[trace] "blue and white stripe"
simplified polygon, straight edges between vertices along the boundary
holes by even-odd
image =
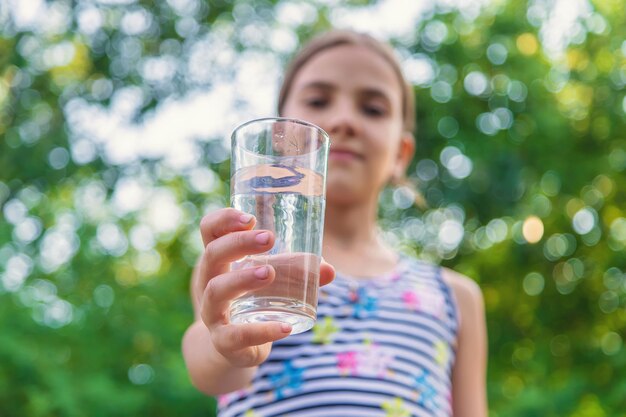
[[[402,407],[403,415],[426,417],[451,417],[451,376],[455,356],[458,322],[456,305],[449,287],[442,279],[440,267],[403,256],[394,274],[374,279],[361,279],[338,275],[334,282],[321,289],[318,310],[318,325],[329,318],[337,331],[327,335],[328,343],[319,342],[313,331],[291,336],[274,344],[270,357],[259,369],[251,385],[244,390],[221,397],[218,417],[352,417],[383,417],[391,415],[393,407]],[[411,307],[403,297],[409,292],[420,299]],[[359,297],[368,296],[366,308],[357,307]]]

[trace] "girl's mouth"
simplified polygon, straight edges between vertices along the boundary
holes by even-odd
[[[329,153],[329,159],[339,161],[348,161],[352,160],[363,159],[362,156],[350,150],[344,149],[331,149]]]

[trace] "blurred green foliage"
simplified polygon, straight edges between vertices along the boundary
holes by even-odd
[[[373,15],[387,2],[169,0],[165,1],[48,1],[26,5],[0,0],[0,329],[0,416],[211,416],[216,404],[191,388],[180,352],[180,340],[192,317],[187,281],[201,246],[196,228],[203,212],[228,203],[227,135],[236,121],[255,113],[251,100],[271,102],[244,64],[269,58],[270,63],[255,70],[276,81],[279,68],[302,40],[352,16]],[[489,2],[431,2],[402,34],[394,25],[389,36],[403,58],[418,95],[418,153],[410,171],[429,205],[423,210],[411,205],[410,189],[387,190],[381,198],[381,221],[388,239],[402,249],[452,267],[476,279],[483,289],[487,312],[490,356],[488,382],[491,416],[626,417],[626,350],[622,344],[626,321],[626,212],[626,135],[626,8],[623,0],[566,2],[500,0]],[[170,104],[243,81],[253,84],[235,91],[236,100],[212,101],[213,108],[196,108],[199,113],[164,112]],[[185,139],[177,127],[197,124],[198,113],[214,128],[190,130]],[[148,126],[165,113],[171,119],[155,130]],[[156,144],[152,134],[165,130],[166,142]]]

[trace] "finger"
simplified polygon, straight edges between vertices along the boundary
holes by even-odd
[[[320,267],[320,286],[326,285],[330,283],[334,280],[336,274],[333,266],[326,262],[327,261],[322,260]]]
[[[228,311],[232,300],[249,292],[263,287],[270,284],[274,280],[275,272],[271,266],[265,265],[255,268],[244,269],[223,274],[210,280],[206,286],[203,297],[202,313],[202,317],[207,327],[211,328],[216,325],[224,325],[229,324]]]
[[[237,231],[248,230],[254,226],[256,219],[251,215],[232,208],[225,208],[209,213],[203,217],[200,224],[202,239],[205,246],[214,240],[229,233]]]
[[[219,352],[234,352],[254,346],[258,346],[278,340],[288,336],[291,332],[292,326],[287,323],[272,321],[271,322],[232,324],[219,327],[216,331],[214,341]]]
[[[263,230],[254,230],[252,231],[245,231],[233,232],[214,240],[207,245],[200,261],[198,285],[198,294],[202,293],[209,280],[213,277],[228,272],[230,263],[248,255],[261,253],[267,251],[273,247],[274,243],[274,236],[271,232]]]

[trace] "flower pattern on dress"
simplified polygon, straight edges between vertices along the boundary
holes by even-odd
[[[303,379],[303,373],[304,369],[296,367],[293,365],[292,361],[285,361],[282,372],[270,375],[270,381],[275,388],[274,393],[277,400],[285,398],[285,391],[290,390],[297,390],[302,385]]]
[[[217,400],[219,408],[220,407],[224,407],[228,405],[230,403],[241,398],[243,398],[247,395],[247,391],[246,389],[242,389],[230,393],[217,396]]]
[[[406,308],[412,311],[418,311],[421,305],[421,301],[419,295],[416,291],[405,291],[402,295],[402,299]]]
[[[402,276],[400,272],[396,270],[396,271],[393,272],[389,279],[390,279],[391,282],[397,282]]]
[[[342,352],[337,354],[337,366],[341,375],[349,375],[374,376],[378,378],[382,378],[389,374],[388,370],[393,361],[393,355],[389,354],[379,347],[375,345],[364,344],[361,351],[352,351]]]
[[[381,408],[386,412],[385,417],[411,417],[411,413],[406,407],[403,400],[397,397],[392,400],[387,401],[383,403]]]
[[[444,318],[446,305],[445,299],[438,291],[434,291],[430,288],[422,285],[419,285],[412,289],[402,292],[402,300],[406,308],[412,311],[420,311],[439,318]]]
[[[223,407],[227,406],[230,402],[229,400],[230,394],[223,394],[216,397],[218,406],[223,408]]]
[[[434,356],[436,361],[440,366],[444,366],[448,361],[449,356],[449,352],[446,342],[441,340],[437,340],[433,345],[435,352]]]
[[[341,375],[358,375],[358,353],[355,351],[350,351],[348,352],[337,353],[337,366]]]
[[[424,408],[430,411],[433,411],[437,409],[436,400],[437,391],[429,380],[430,374],[428,370],[423,370],[422,373],[415,378],[414,385],[417,391],[418,396],[417,403]]]
[[[312,343],[330,344],[332,342],[332,338],[340,329],[336,326],[334,321],[332,317],[328,316],[322,321],[318,321],[313,328],[313,332]]]
[[[394,357],[375,344],[369,347],[365,347],[363,352],[361,352],[359,359],[359,363],[361,366],[361,373],[367,375],[375,376],[381,378],[389,373],[388,369],[393,362]]]
[[[360,287],[356,291],[352,290],[350,293],[350,300],[354,306],[353,311],[353,317],[358,318],[364,318],[373,316],[376,312],[378,308],[378,299],[370,295],[365,287]]]

